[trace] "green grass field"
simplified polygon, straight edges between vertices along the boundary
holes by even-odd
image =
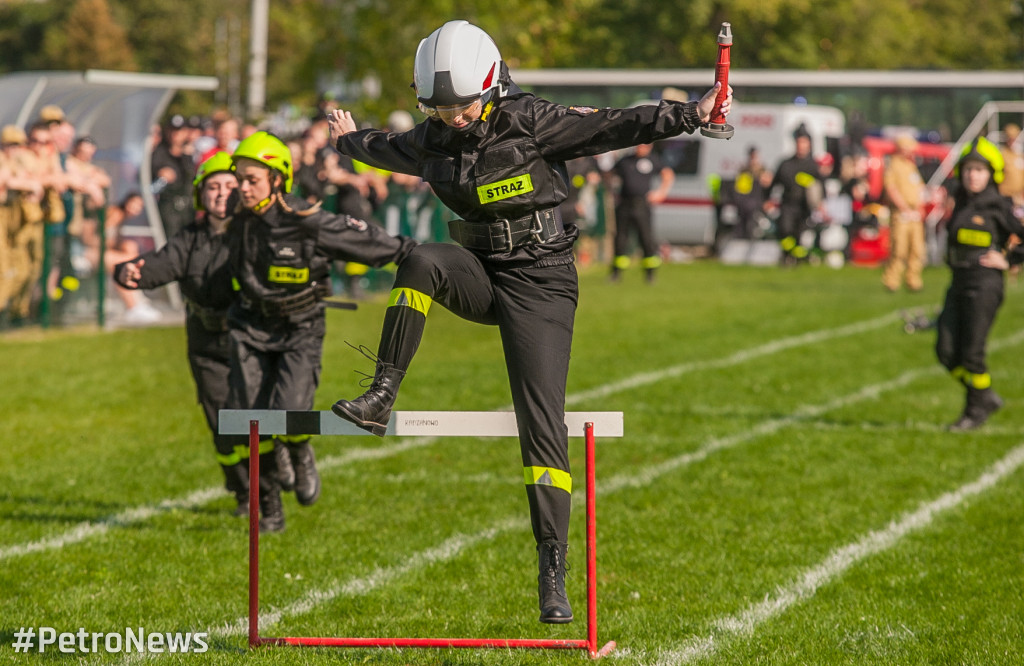
[[[629,272],[621,285],[608,284],[603,268],[583,272],[567,410],[623,410],[627,436],[597,443],[599,644],[616,640],[615,664],[991,665],[1024,663],[1024,379],[1024,285],[1012,281],[990,342],[990,368],[1007,406],[976,434],[945,433],[962,406],[963,392],[940,368],[933,356],[934,331],[905,334],[900,309],[937,306],[948,281],[946,270],[929,269],[923,294],[888,294],[874,269],[807,267],[785,270],[700,263],[665,266],[653,287]],[[0,475],[0,663],[405,664],[544,664],[588,661],[584,651],[246,648],[247,523],[232,517],[185,360],[182,328],[18,332],[0,338],[5,367],[0,399],[4,433]],[[368,436],[316,440],[325,486],[319,504],[307,509],[286,495],[287,531],[262,538],[262,634],[272,636],[586,638],[583,442],[571,441],[576,480],[569,587],[577,622],[555,627],[537,623],[536,565],[515,439],[379,439]],[[436,307],[396,407],[403,410],[509,410],[510,399],[496,330],[467,323]],[[54,644],[44,653],[16,654],[12,646],[21,627],[71,632],[208,632],[204,654],[106,654],[62,654]],[[349,312],[330,311],[317,409],[359,393],[357,370],[372,370],[344,341],[375,347],[384,308],[382,300]]]

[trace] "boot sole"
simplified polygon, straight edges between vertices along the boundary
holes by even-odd
[[[567,624],[573,622],[574,618],[573,616],[565,617],[547,617],[541,616],[539,620],[541,623],[550,624]]]
[[[338,403],[331,406],[331,411],[338,416],[379,437],[384,437],[387,429],[387,424],[381,424],[376,422],[363,420],[346,410],[346,408]]]

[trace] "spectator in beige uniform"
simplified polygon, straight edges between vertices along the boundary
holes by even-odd
[[[1018,140],[1022,129],[1014,123],[1007,123],[1003,129],[1004,144],[999,148],[1004,160],[1004,179],[999,185],[1000,194],[1011,198],[1016,206],[1024,206],[1024,141]]]
[[[883,183],[891,210],[890,224],[891,236],[891,247],[890,258],[883,272],[882,283],[890,291],[897,291],[904,281],[909,290],[918,291],[923,288],[922,273],[926,251],[923,207],[925,187],[914,158],[914,153],[918,145],[916,140],[907,133],[896,138],[896,151],[891,157],[883,175]]]
[[[44,123],[36,123],[28,133],[28,149],[18,154],[19,169],[25,178],[32,180],[37,186],[23,192],[19,200],[20,224],[10,241],[10,257],[12,278],[10,301],[10,316],[15,323],[30,316],[35,288],[41,275],[44,252],[45,226],[47,220],[55,220],[58,214],[63,218],[63,206],[59,194],[65,187],[63,173],[54,147],[50,128]]]

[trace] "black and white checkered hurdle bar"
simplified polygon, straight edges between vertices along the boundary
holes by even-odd
[[[393,413],[386,432],[387,436],[509,437],[519,436],[514,411],[400,411]],[[220,434],[249,435],[251,420],[259,421],[259,435],[349,435],[369,436],[368,432],[328,411],[244,410],[220,410],[219,429]],[[598,437],[623,437],[623,412],[566,412],[565,420],[570,436],[583,436],[584,423],[593,423]]]
[[[258,500],[259,456],[250,456],[249,549],[249,589],[248,646],[277,645],[334,647],[584,649],[593,660],[604,656],[616,648],[613,640],[599,648],[597,643],[596,544],[594,437],[623,437],[623,412],[567,412],[564,419],[570,436],[585,437],[587,542],[587,639],[466,638],[264,637],[259,636],[259,521]],[[220,410],[218,431],[222,434],[249,435],[249,450],[258,450],[260,435],[372,435],[328,411],[241,410]],[[514,413],[507,411],[406,411],[393,413],[385,435],[395,436],[476,437],[517,437],[518,429]]]

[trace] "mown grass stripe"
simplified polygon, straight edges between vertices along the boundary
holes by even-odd
[[[783,613],[795,604],[814,596],[817,591],[865,559],[896,546],[900,540],[912,532],[923,529],[932,523],[938,515],[962,505],[965,500],[988,490],[1024,465],[1024,444],[1020,444],[1005,455],[976,480],[920,506],[917,510],[907,513],[884,528],[870,532],[854,542],[833,551],[820,563],[805,572],[773,595],[735,615],[718,619],[713,624],[714,630],[707,636],[693,638],[678,649],[662,653],[657,663],[665,666],[699,661],[712,655],[726,640],[751,636],[760,625]]]

